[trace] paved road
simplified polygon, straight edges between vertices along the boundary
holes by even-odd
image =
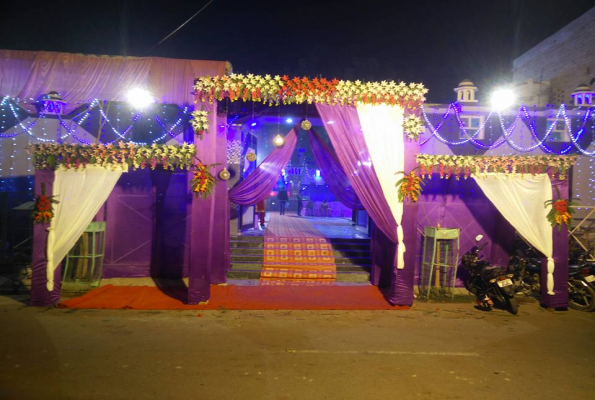
[[[541,309],[534,302],[522,303],[518,317],[498,310],[487,313],[474,309],[472,304],[417,303],[411,311],[266,311],[159,312],[41,309],[24,306],[25,297],[0,297],[0,399],[342,399],[595,399],[595,313],[551,312]]]

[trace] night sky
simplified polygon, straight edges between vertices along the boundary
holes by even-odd
[[[0,48],[7,49],[60,51],[77,53],[224,60],[231,61],[236,72],[268,73],[345,79],[378,80],[389,79],[422,82],[430,89],[429,102],[449,102],[454,100],[453,88],[464,78],[472,79],[480,88],[480,94],[510,79],[512,60],[594,6],[595,0],[462,1],[323,1],[216,0],[177,33],[159,46],[154,46],[209,1],[205,0],[183,1],[176,0],[66,1],[50,1],[4,2],[0,18]]]

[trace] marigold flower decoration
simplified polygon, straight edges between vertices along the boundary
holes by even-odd
[[[398,200],[402,203],[405,199],[409,199],[412,202],[417,202],[418,199],[421,193],[421,190],[424,184],[423,178],[416,176],[415,172],[416,168],[407,174],[403,171],[395,173],[398,174],[406,174],[395,185],[398,189]]]
[[[558,230],[561,230],[563,223],[569,228],[571,223],[573,211],[575,210],[569,207],[574,204],[572,200],[568,199],[562,199],[558,198],[558,200],[549,200],[544,203],[545,208],[551,205],[551,208],[547,215],[547,220],[551,223],[552,227],[558,226]],[[560,197],[558,189],[558,197]]]
[[[194,165],[193,177],[190,183],[192,191],[196,197],[202,197],[203,199],[207,199],[214,189],[216,182],[215,178],[210,171],[210,169],[221,164],[214,164],[206,165],[200,161]]]
[[[34,212],[33,210],[32,216],[34,223],[39,224],[49,224],[54,216],[53,204],[57,204],[59,203],[54,196],[46,196],[45,184],[42,183],[41,188],[42,194],[38,196],[35,202]]]

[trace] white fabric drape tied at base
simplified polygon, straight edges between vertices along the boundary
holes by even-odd
[[[89,165],[84,169],[80,170],[60,168],[56,171],[52,190],[52,194],[58,202],[54,207],[54,216],[48,229],[48,235],[46,252],[47,262],[47,289],[51,292],[54,288],[54,274],[57,267],[66,255],[75,244],[108,197],[124,170],[120,166],[115,169]]]
[[[483,173],[479,176],[472,175],[479,186],[487,197],[510,224],[532,245],[547,257],[547,295],[554,295],[554,279],[553,274],[555,267],[553,258],[553,229],[546,217],[551,207],[542,207],[545,202],[552,199],[552,188],[550,179],[547,174],[530,175],[526,174]]]

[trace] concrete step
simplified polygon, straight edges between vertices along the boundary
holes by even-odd
[[[336,271],[353,272],[370,272],[371,264],[336,264]],[[232,262],[230,266],[232,270],[248,270],[253,271],[257,270],[260,271],[263,267],[262,263],[248,262]]]
[[[370,257],[370,251],[361,249],[344,249],[342,250],[333,250],[332,254],[336,257]],[[232,248],[230,253],[232,257],[237,256],[249,256],[253,255],[256,256],[258,255],[263,256],[263,249],[253,248]]]
[[[336,282],[366,283],[370,281],[369,273],[365,272],[343,272],[337,271]],[[231,270],[227,272],[227,279],[248,280],[260,280],[260,271],[246,270]]]

